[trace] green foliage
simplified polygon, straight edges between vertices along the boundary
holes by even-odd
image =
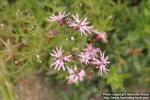
[[[149,63],[150,55],[150,0],[92,0],[25,0],[16,0],[18,1],[10,0],[0,0],[0,96],[2,96],[3,100],[15,100],[16,96],[14,88],[15,85],[20,76],[24,76],[30,73],[35,73],[39,71],[49,78],[50,84],[51,86],[57,85],[63,88],[56,88],[56,95],[61,96],[65,100],[70,100],[72,97],[76,100],[86,100],[89,98],[95,98],[99,96],[101,92],[105,89],[108,91],[132,91],[129,88],[136,84],[140,85],[144,88],[150,89],[150,80],[149,76],[150,70],[150,61]],[[108,34],[108,44],[105,44],[100,41],[96,42],[96,46],[106,51],[109,56],[111,63],[109,67],[110,71],[108,74],[101,77],[100,75],[94,75],[93,79],[89,83],[89,80],[87,79],[77,85],[66,86],[66,82],[62,81],[65,77],[65,73],[58,74],[54,71],[48,66],[52,61],[49,54],[54,47],[61,45],[64,49],[65,53],[69,53],[66,51],[75,50],[78,54],[85,46],[88,41],[87,37],[82,36],[77,32],[73,32],[67,27],[63,32],[59,24],[49,23],[46,19],[53,13],[61,12],[62,11],[70,12],[74,14],[79,13],[82,18],[88,17],[93,26],[102,31],[106,31]],[[54,37],[48,35],[49,31],[53,28],[61,31],[61,34]],[[75,37],[75,41],[70,41],[71,37]],[[68,88],[66,92],[64,92],[64,88]],[[139,3],[134,3],[133,1],[137,1]],[[7,2],[9,1],[15,1],[13,2]]]

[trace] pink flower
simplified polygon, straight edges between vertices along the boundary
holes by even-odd
[[[97,69],[101,72],[101,76],[103,72],[106,73],[108,72],[106,71],[110,71],[105,67],[109,66],[107,64],[111,63],[108,61],[108,56],[105,57],[105,53],[100,52],[100,56],[99,59],[95,58],[93,60],[92,64],[95,64]]]
[[[51,14],[53,15],[49,17],[48,21],[55,22],[55,21],[61,24],[64,24],[64,18],[70,14],[63,12],[64,13],[59,12],[57,15]]]
[[[86,35],[91,34],[91,33],[93,26],[89,26],[89,22],[87,22],[87,18],[86,18],[82,20],[80,20],[78,14],[74,15],[72,15],[72,18],[74,19],[70,19],[69,18],[68,23],[70,27],[74,27],[74,29],[78,29],[81,33],[82,36],[82,34]]]
[[[90,53],[86,52],[81,52],[79,56],[80,58],[79,59],[81,62],[86,64],[86,66],[89,62],[90,64],[91,57]]]
[[[54,35],[58,35],[59,33],[57,30],[53,29],[51,30],[50,30],[49,34]]]
[[[95,33],[96,33],[96,38],[97,40],[101,40],[106,43],[108,42],[107,39],[107,33],[105,32],[100,32],[96,30],[92,31]]]
[[[55,62],[50,65],[51,66],[55,66],[54,70],[55,69],[60,70],[61,67],[65,72],[65,66],[64,65],[65,63],[70,61],[70,57],[72,57],[72,55],[64,56],[63,55],[63,51],[61,50],[61,46],[58,50],[57,46],[55,50],[53,50],[53,52],[54,53],[50,54],[53,58],[54,57]]]
[[[79,56],[80,58],[79,59],[81,62],[86,64],[86,65],[92,62],[91,61],[91,60],[96,57],[98,52],[100,52],[100,49],[98,48],[93,47],[93,45],[91,43],[87,45],[87,48],[83,49],[83,53],[82,51]]]
[[[98,48],[93,47],[93,45],[91,43],[86,46],[88,47],[84,49],[84,52],[88,52],[92,57],[96,57],[98,52],[100,52],[100,49]]]
[[[77,66],[76,68],[75,64],[73,69],[71,68],[72,69],[68,68],[68,70],[69,76],[65,79],[68,79],[68,83],[70,84],[74,83],[78,83],[78,81],[82,81],[85,76],[85,73],[83,69],[81,71],[77,70]]]

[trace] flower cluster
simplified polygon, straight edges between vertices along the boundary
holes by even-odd
[[[69,27],[73,29],[73,31],[78,31],[83,35],[88,36],[93,34],[91,33],[95,33],[95,34],[97,40],[102,40],[103,42],[107,42],[107,36],[106,32],[100,32],[92,28],[94,27],[89,24],[91,23],[87,21],[87,18],[81,19],[80,19],[78,14],[74,15],[70,16],[72,17],[66,18],[70,15],[64,12],[62,13],[59,12],[57,15],[54,15],[54,14],[48,18],[48,21],[55,22],[56,22],[62,25],[65,24]],[[77,67],[75,64],[73,67],[67,66],[69,65],[68,62],[71,62],[73,58],[75,56],[74,55],[68,54],[67,55],[63,53],[62,47],[57,47],[51,51],[53,51],[53,53],[50,53],[50,54],[53,59],[53,63],[49,65],[52,67],[54,67],[54,69],[59,71],[60,70],[66,71],[67,68],[68,76],[65,78],[67,79],[69,84],[76,83],[83,80],[83,79],[86,75],[86,70],[82,68],[83,69],[78,69],[81,67]],[[107,68],[109,63],[110,63],[108,60],[108,56],[105,56],[105,52],[103,52],[99,49],[101,48],[95,48],[92,43],[88,43],[86,48],[82,49],[80,53],[76,55],[75,54],[76,58],[77,58],[76,60],[82,65],[87,66],[93,64],[91,65],[95,65],[95,67],[100,73],[102,76],[102,73],[108,73],[106,72],[110,70]],[[54,29],[50,31],[50,34],[54,35],[58,35],[60,33],[56,30]]]
[[[71,14],[64,12],[63,13],[59,12],[59,13],[55,15],[53,13],[48,19],[48,21],[53,22],[57,22],[62,25],[66,23],[68,26],[69,27],[73,28],[73,30],[76,30],[80,32],[82,36],[83,35],[84,35],[88,36],[92,34],[93,33],[95,33],[97,41],[98,40],[102,40],[103,42],[107,42],[107,36],[106,32],[101,32],[94,29],[93,26],[90,26],[90,22],[87,21],[87,18],[81,19],[80,19],[78,14],[70,16],[72,17],[70,18],[71,17],[67,18],[65,17],[67,17]]]
[[[80,58],[80,60],[81,62],[86,64],[86,65],[90,63],[91,63],[92,59],[96,57],[97,57],[97,53],[101,50],[98,48],[93,47],[93,45],[92,44],[88,44],[87,47],[88,48],[83,49],[83,53],[82,51],[79,56]]]
[[[102,76],[102,72],[107,73],[106,71],[110,71],[107,69],[107,64],[111,63],[108,61],[108,56],[105,57],[105,53],[103,52],[98,48],[93,47],[92,44],[88,44],[87,48],[83,49],[83,53],[82,51],[80,55],[79,54],[80,60],[81,62],[87,64],[85,65],[89,64],[93,64],[97,66],[96,67],[101,73]]]

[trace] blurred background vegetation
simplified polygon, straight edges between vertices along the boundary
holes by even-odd
[[[22,100],[44,100],[99,100],[102,92],[121,92],[146,92],[150,91],[150,22],[150,0],[0,0],[0,100]],[[49,38],[48,33],[51,28],[61,29],[59,25],[53,25],[45,20],[53,13],[62,12],[64,11],[69,12],[74,14],[79,13],[83,17],[87,17],[96,28],[102,31],[106,31],[108,34],[108,43],[106,44],[100,42],[96,42],[96,46],[106,51],[109,56],[111,63],[109,67],[110,71],[108,74],[101,77],[98,75],[94,75],[93,79],[89,80],[85,80],[77,85],[67,85],[64,81],[64,73],[58,74],[53,71],[48,66],[50,61],[49,54],[51,50],[54,46],[59,44],[65,46],[69,45],[66,41],[62,42],[64,39],[63,35],[61,35],[51,41]],[[80,39],[76,41],[76,45],[81,49],[86,44],[88,40],[80,36],[76,36]]]

